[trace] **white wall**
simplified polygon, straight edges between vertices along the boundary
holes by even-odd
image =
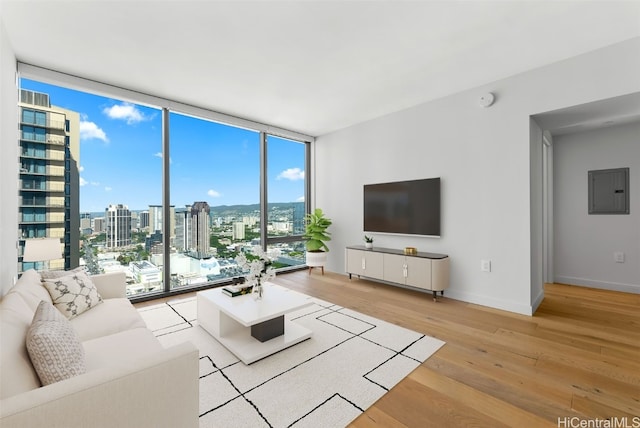
[[[315,202],[334,221],[327,269],[344,273],[344,246],[362,243],[362,190],[364,184],[397,180],[436,177],[442,177],[442,237],[438,239],[402,236],[376,235],[374,245],[398,248],[414,246],[423,251],[449,254],[451,258],[450,289],[444,293],[453,298],[525,314],[533,313],[539,298],[531,283],[541,281],[542,239],[531,239],[532,234],[541,233],[541,192],[542,186],[531,182],[542,181],[541,161],[530,157],[543,155],[534,145],[543,143],[532,140],[529,115],[640,91],[640,38],[632,40],[392,114],[333,133],[318,137],[315,147]],[[486,91],[495,92],[497,100],[491,108],[478,107],[478,97]],[[481,259],[492,260],[492,273],[480,272]]]
[[[555,282],[640,293],[640,122],[592,131],[560,136],[554,138],[554,169],[555,269]],[[587,215],[588,185],[587,176],[588,170],[630,167],[630,215]],[[625,263],[616,263],[613,256],[616,251],[625,252]]]
[[[1,152],[0,163],[0,295],[4,295],[12,285],[17,273],[18,202],[18,106],[18,91],[16,85],[16,60],[5,30],[0,6],[0,131]]]

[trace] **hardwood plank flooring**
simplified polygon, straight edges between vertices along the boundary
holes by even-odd
[[[435,303],[430,295],[414,291],[335,273],[299,271],[276,276],[275,283],[443,340],[448,343],[384,396],[351,424],[351,428],[409,427],[558,427],[560,419],[575,417],[586,425],[589,420],[627,417],[628,426],[640,426],[640,295],[555,284],[545,284],[545,299],[533,317],[520,315],[449,299],[445,296]]]

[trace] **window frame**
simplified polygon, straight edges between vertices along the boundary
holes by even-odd
[[[260,133],[260,162],[261,244],[265,249],[270,244],[285,242],[298,241],[302,240],[302,235],[292,235],[284,237],[267,237],[267,210],[266,145],[268,136],[280,137],[305,144],[305,213],[311,212],[311,166],[312,146],[315,142],[315,137],[297,132],[226,114],[205,108],[186,104],[164,98],[71,75],[53,70],[18,62],[18,77],[34,80],[71,89],[95,94],[162,110],[162,143],[163,157],[162,174],[163,236],[169,236],[170,202],[170,151],[171,147],[169,138],[170,124],[169,118],[171,113],[177,113],[232,126],[249,129]],[[133,301],[141,301],[211,287],[214,283],[171,290],[171,275],[163,275],[163,292],[129,297]],[[163,262],[165,267],[170,267],[170,240],[163,239]]]

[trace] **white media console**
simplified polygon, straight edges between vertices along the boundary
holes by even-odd
[[[449,256],[442,254],[420,252],[410,255],[406,255],[403,250],[384,248],[376,248],[368,249],[363,246],[348,246],[345,251],[345,261],[346,271],[351,279],[353,275],[414,288],[426,291],[433,291],[433,301],[437,301],[435,292],[440,291],[442,296],[444,291],[449,285]]]

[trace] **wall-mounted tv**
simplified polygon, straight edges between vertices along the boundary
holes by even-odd
[[[441,228],[440,178],[423,179],[364,185],[364,232],[371,232],[434,236],[439,237],[441,233]]]

